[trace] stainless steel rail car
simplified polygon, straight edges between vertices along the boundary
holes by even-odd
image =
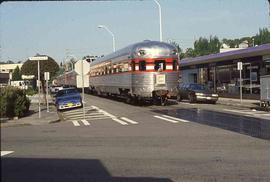
[[[127,102],[133,102],[139,100],[143,100],[150,99],[155,101],[159,101],[163,106],[169,97],[176,96],[177,92],[177,85],[179,77],[178,60],[178,54],[176,48],[170,44],[156,41],[144,41],[142,42],[136,43],[115,52],[104,57],[98,59],[91,63],[90,70],[89,87],[90,91],[100,94],[112,95],[116,95],[125,97]]]
[[[76,77],[76,73],[75,71],[72,71],[68,72],[64,73],[66,74],[59,75],[56,79],[56,84],[59,86],[72,86],[77,87]]]

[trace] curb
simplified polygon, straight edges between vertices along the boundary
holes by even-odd
[[[250,108],[248,109],[253,108],[257,106],[245,105],[237,104],[233,104],[225,103],[217,102],[218,105],[222,105],[233,106],[243,108]]]

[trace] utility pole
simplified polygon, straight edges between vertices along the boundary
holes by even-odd
[[[269,30],[270,28],[270,0],[268,0],[269,6],[269,18],[268,16],[269,20]]]

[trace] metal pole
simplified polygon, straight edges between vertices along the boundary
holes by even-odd
[[[48,94],[49,96],[48,91],[48,81],[49,81],[47,77],[46,81],[46,85],[47,89],[46,87],[46,92],[47,106],[47,112],[49,112],[49,105]]]
[[[251,71],[251,62],[250,64],[250,94],[252,94],[252,84]]]
[[[41,108],[40,103],[41,105],[40,100],[40,84],[41,86],[40,81],[40,63],[38,59],[38,91],[39,95],[38,93],[39,97],[39,118],[41,118]]]
[[[154,0],[157,5],[158,5],[159,11],[159,20],[160,34],[160,41],[162,41],[162,18],[161,11],[161,7],[160,3],[156,0]]]
[[[241,75],[242,70],[238,70],[240,71],[240,102],[242,105],[242,73]]]
[[[82,100],[83,104],[83,117],[85,121],[85,111],[84,102],[85,104],[84,99],[85,101],[84,94],[84,79],[83,64],[83,60],[81,60],[81,68],[82,82],[82,98],[83,102]]]

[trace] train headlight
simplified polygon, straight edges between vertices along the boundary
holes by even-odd
[[[143,56],[146,55],[146,51],[144,50],[139,50],[138,53],[139,56]]]

